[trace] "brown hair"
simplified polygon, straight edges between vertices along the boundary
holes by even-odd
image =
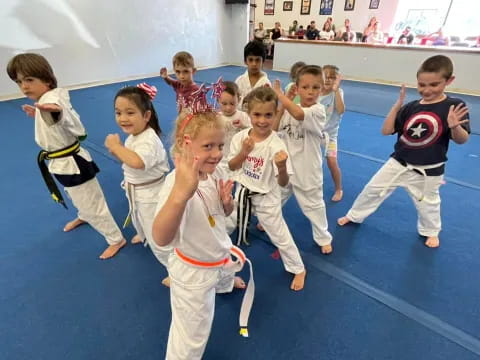
[[[322,68],[322,70],[323,72],[328,71],[332,71],[336,73],[334,74],[338,74],[339,70],[339,68],[335,65],[325,65]]]
[[[221,117],[217,112],[211,111],[202,112],[194,114],[189,113],[186,111],[182,111],[176,119],[175,130],[173,137],[171,152],[173,155],[181,151],[180,146],[183,142],[184,135],[188,134],[193,141],[196,138],[202,128],[219,129],[224,129],[225,125]]]
[[[417,72],[417,78],[420,73],[428,72],[433,73],[441,73],[444,78],[448,80],[452,77],[453,73],[453,64],[450,58],[446,56],[442,55],[437,55],[429,58],[424,61],[421,65]]]
[[[301,67],[298,72],[296,82],[298,86],[298,84],[301,77],[302,76],[306,74],[310,74],[316,76],[320,76],[323,80],[323,76],[322,67],[315,65],[308,65]]]
[[[272,88],[268,87],[259,87],[252,90],[246,97],[244,102],[246,102],[248,107],[248,113],[251,112],[255,103],[261,103],[274,102],[276,110],[278,103],[278,98],[276,94]]]
[[[290,79],[295,82],[296,82],[298,72],[301,67],[306,66],[306,63],[302,61],[298,61],[293,64],[290,69],[290,75],[289,73]]]
[[[193,56],[189,53],[185,51],[180,51],[175,54],[172,60],[174,68],[176,65],[183,66],[190,68],[195,69],[194,60]]]
[[[33,53],[18,54],[10,60],[7,66],[7,71],[8,75],[13,81],[17,81],[18,73],[21,73],[25,77],[29,76],[40,79],[46,83],[48,83],[50,88],[53,89],[57,87],[57,80],[50,65],[46,59],[41,55]]]
[[[225,86],[224,92],[225,92],[229,94],[234,97],[237,97],[239,100],[240,98],[240,94],[238,86],[235,82],[227,81],[223,82],[223,83]]]

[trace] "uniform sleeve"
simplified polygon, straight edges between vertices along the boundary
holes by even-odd
[[[241,147],[243,136],[243,132],[238,132],[240,133],[235,134],[232,139],[230,145],[230,150],[229,154],[227,158],[227,161],[229,161],[239,154]]]
[[[153,133],[143,141],[135,146],[133,150],[142,160],[144,164],[144,169],[145,171],[150,169],[162,161],[163,161],[162,154],[164,154],[163,147],[159,139],[155,133]],[[158,138],[156,140],[154,136]]]
[[[400,110],[398,112],[395,119],[394,129],[394,133],[392,135],[396,133],[400,135],[403,131],[403,124],[404,124],[407,112],[407,107],[408,109],[409,104],[405,104],[407,105],[402,106]]]
[[[305,130],[315,134],[316,135],[321,136],[326,123],[326,116],[325,107],[320,104],[316,104],[308,108],[303,108],[304,114],[303,126]]]

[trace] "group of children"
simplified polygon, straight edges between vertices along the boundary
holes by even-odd
[[[195,69],[193,57],[187,52],[176,53],[172,61],[177,80],[168,77],[166,68],[160,69],[160,75],[176,92],[179,114],[176,120],[171,153],[176,168],[170,172],[167,153],[160,139],[159,121],[152,102],[157,89],[146,84],[121,88],[113,100],[117,125],[129,136],[123,145],[118,134],[108,134],[104,145],[122,164],[124,175],[123,185],[129,204],[129,217],[137,232],[131,243],[146,243],[170,275],[162,282],[170,288],[172,316],[166,359],[201,359],[207,342],[213,319],[216,293],[229,292],[236,288],[247,289],[247,303],[252,301],[252,275],[248,285],[236,274],[248,260],[241,250],[232,244],[230,234],[237,228],[237,245],[248,242],[248,229],[252,213],[258,218],[259,228],[264,230],[278,249],[286,271],[293,274],[291,290],[303,290],[306,272],[300,253],[282,214],[282,207],[293,193],[301,210],[311,223],[314,240],[324,255],[332,252],[332,237],[328,228],[323,192],[322,147],[335,185],[332,201],[341,201],[343,194],[340,171],[337,160],[337,144],[339,124],[345,107],[338,68],[332,65],[320,66],[295,63],[291,72],[292,83],[283,90],[279,79],[271,83],[262,68],[266,50],[260,42],[252,41],[244,47],[244,59],[248,70],[233,82],[225,81],[217,98],[220,114],[204,103],[198,106],[198,92],[202,90],[193,80]],[[384,121],[382,134],[399,134],[393,155],[365,187],[346,216],[339,219],[338,225],[364,221],[397,186],[405,187],[414,200],[419,215],[418,232],[427,237],[426,246],[439,246],[440,216],[440,200],[439,193],[449,140],[459,143],[467,141],[469,135],[468,110],[462,101],[445,95],[445,87],[454,80],[452,62],[446,56],[434,56],[424,62],[417,73],[418,87],[421,99],[404,105],[405,87],[401,88],[400,97]],[[7,68],[8,75],[35,104],[23,106],[23,110],[35,119],[35,140],[42,149],[38,164],[55,201],[64,202],[51,174],[61,183],[78,211],[78,217],[63,229],[68,231],[87,222],[106,238],[109,245],[99,258],[105,259],[114,256],[126,243],[109,210],[96,177],[98,168],[80,142],[87,136],[77,113],[72,108],[67,91],[58,87],[54,73],[46,59],[37,54],[19,54],[10,61]],[[246,316],[242,305],[241,326],[246,326]],[[45,172],[45,160],[50,161]]]

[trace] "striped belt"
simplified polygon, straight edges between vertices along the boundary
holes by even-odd
[[[64,148],[55,151],[51,151],[41,150],[37,157],[37,162],[43,178],[47,186],[54,201],[62,205],[67,208],[61,193],[59,189],[47,167],[46,160],[49,160],[68,157],[80,151],[80,142],[76,141],[75,143]]]
[[[230,251],[230,256],[218,261],[212,262],[205,262],[190,257],[181,252],[177,247],[173,250],[180,260],[190,265],[202,268],[224,268],[235,273],[241,271],[246,262],[249,264],[250,271],[250,275],[249,279],[242,302],[240,311],[239,320],[240,329],[239,333],[244,337],[248,337],[248,321],[251,310],[253,304],[255,288],[253,273],[253,268],[252,264],[241,249],[233,245]],[[232,261],[232,255],[236,259]]]

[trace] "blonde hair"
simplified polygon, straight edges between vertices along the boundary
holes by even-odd
[[[193,141],[198,135],[201,129],[205,128],[212,129],[219,129],[224,130],[225,126],[224,122],[219,114],[214,111],[209,111],[192,114],[184,111],[179,114],[176,120],[172,143],[171,154],[174,155],[180,152],[181,145],[184,137],[187,133]]]

